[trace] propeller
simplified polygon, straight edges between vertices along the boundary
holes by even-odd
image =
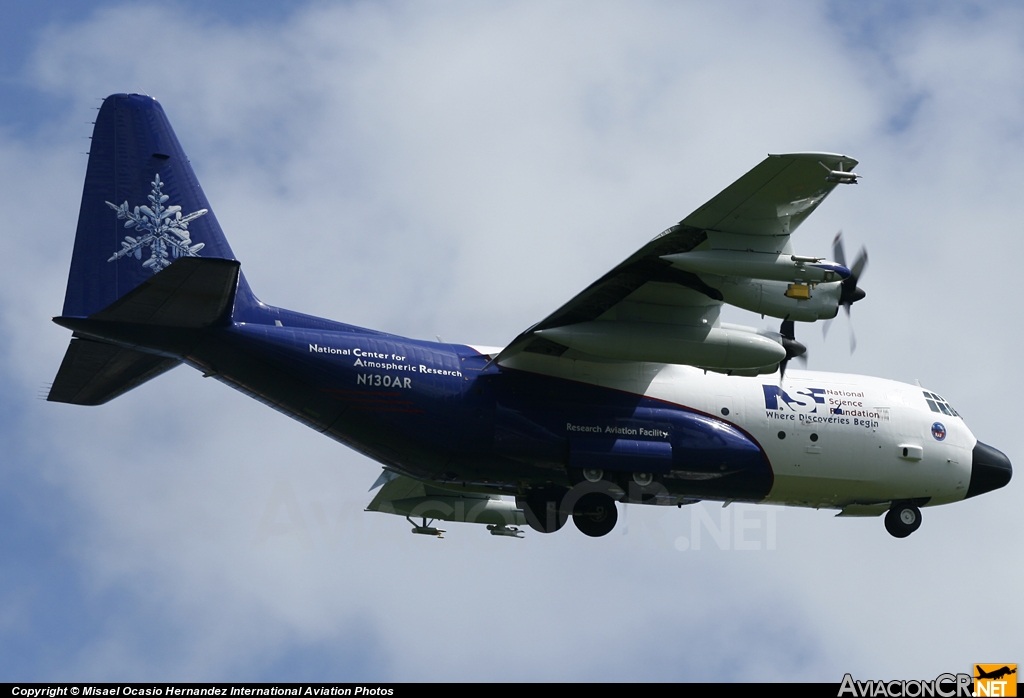
[[[799,360],[805,367],[807,360],[807,351],[806,347],[795,339],[795,323],[791,320],[784,320],[781,325],[780,330],[780,334],[782,338],[782,345],[786,352],[786,358],[780,362],[780,382],[783,379],[789,360],[795,358]]]
[[[864,298],[866,294],[857,284],[867,265],[868,259],[866,248],[862,247],[851,267],[847,267],[851,270],[851,275],[842,281],[839,303],[844,309],[847,317],[850,330],[850,350],[851,354],[856,350],[856,340],[852,325],[851,310],[852,304]],[[847,266],[843,242],[842,229],[835,236],[833,243],[833,260],[843,266]],[[823,338],[826,338],[833,319],[828,319],[823,326]]]

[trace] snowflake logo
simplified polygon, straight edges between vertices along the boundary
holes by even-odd
[[[135,228],[142,233],[139,237],[126,236],[121,248],[107,262],[111,262],[129,255],[142,260],[142,249],[148,247],[151,251],[150,257],[142,264],[155,274],[171,264],[173,260],[184,256],[197,257],[200,250],[204,248],[204,243],[192,244],[188,228],[190,222],[208,213],[207,208],[182,216],[180,206],[164,206],[170,197],[162,193],[163,183],[157,173],[152,182],[152,190],[148,197],[150,206],[136,206],[132,212],[126,200],[120,207],[107,200],[106,204],[116,211],[118,220],[126,220],[124,227]]]

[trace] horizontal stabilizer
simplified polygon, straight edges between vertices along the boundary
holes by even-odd
[[[71,341],[47,399],[48,401],[82,405],[100,405],[169,370],[181,363],[176,360],[90,340],[75,338]]]
[[[239,277],[238,261],[209,258],[181,258],[107,307],[86,318],[54,318],[54,322],[77,332],[72,340],[47,399],[51,401],[85,405],[102,404],[164,372],[177,365],[179,360],[94,340],[107,339],[113,342],[126,343],[121,328],[137,326],[195,329],[211,326],[230,314]],[[80,337],[86,334],[94,339]]]
[[[182,258],[174,263],[107,307],[89,316],[92,320],[186,328],[199,328],[209,326],[220,320],[233,301],[239,274],[239,261],[209,258]]]

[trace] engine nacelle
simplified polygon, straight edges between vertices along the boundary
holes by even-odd
[[[577,324],[539,330],[536,334],[585,353],[612,359],[682,364],[717,370],[756,369],[774,369],[786,356],[786,351],[780,342],[753,329],[736,326],[691,326],[650,322],[610,321],[591,321]]]
[[[721,292],[724,302],[753,312],[778,318],[807,322],[833,318],[837,315],[842,285],[840,281],[815,285],[791,284],[785,282],[732,277],[706,278],[708,284]]]
[[[825,283],[844,280],[851,275],[851,270],[840,264],[816,257],[808,257],[785,253],[771,253],[735,250],[713,249],[666,255],[662,257],[677,267],[700,275],[704,274],[807,283]]]

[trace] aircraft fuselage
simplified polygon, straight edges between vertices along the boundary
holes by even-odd
[[[625,483],[636,473],[649,474],[663,489],[659,501],[670,503],[681,498],[732,500],[837,508],[884,504],[897,499],[937,505],[965,498],[972,485],[972,455],[978,440],[945,403],[937,413],[928,407],[930,390],[873,377],[790,370],[780,386],[778,374],[751,378],[727,376],[686,366],[633,362],[595,362],[526,354],[497,367],[487,354],[467,346],[419,341],[342,326],[341,331],[281,325],[243,323],[208,331],[183,357],[186,361],[406,475],[512,494],[525,482],[570,485],[582,470],[600,470]]]

